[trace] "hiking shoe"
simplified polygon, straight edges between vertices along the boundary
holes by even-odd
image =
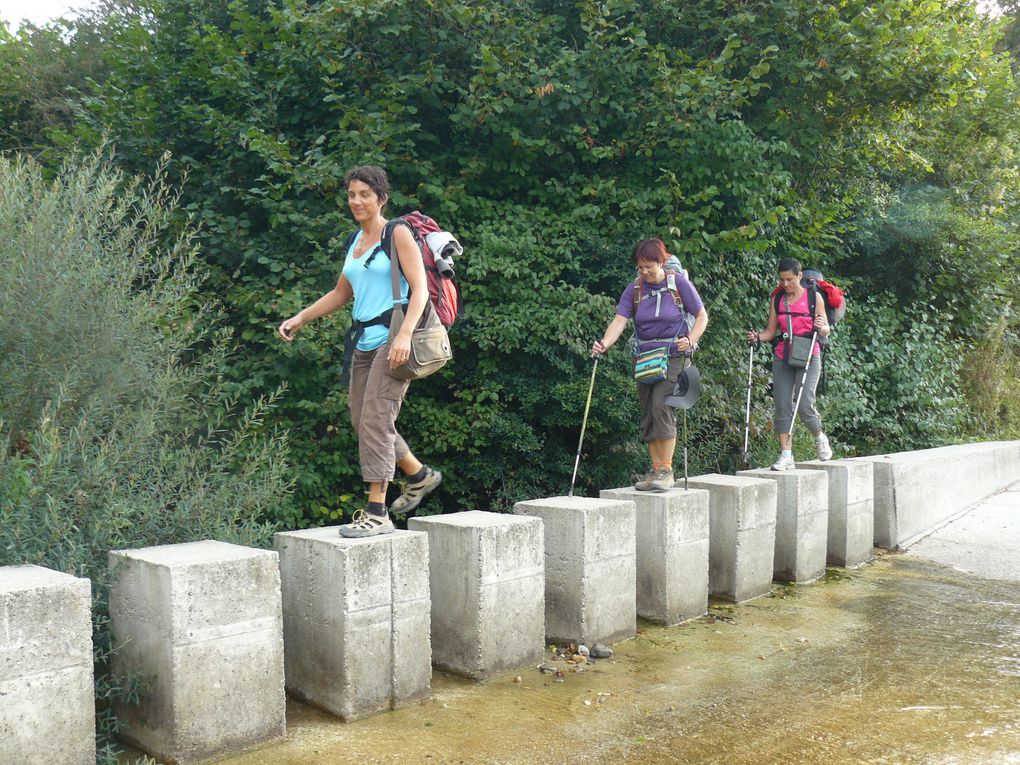
[[[403,491],[391,504],[390,511],[394,513],[405,514],[416,508],[424,498],[428,494],[438,487],[442,480],[442,474],[438,471],[427,467],[427,474],[423,479],[417,482],[407,482]]]
[[[666,467],[657,469],[653,474],[650,482],[653,489],[660,491],[667,491],[673,488],[675,479],[671,468]]]
[[[795,462],[792,456],[781,455],[771,467],[771,470],[776,471],[782,471],[792,469],[795,467]]]
[[[634,484],[635,490],[642,491],[651,491],[656,490],[652,483],[657,473],[656,469],[646,474],[638,476]]]
[[[820,433],[815,438],[816,451],[818,460],[825,461],[830,460],[834,456],[826,435],[824,433]]]
[[[363,508],[354,512],[351,523],[339,525],[339,536],[347,538],[358,538],[386,534],[395,531],[395,527],[391,519],[387,516],[379,516],[366,512]]]

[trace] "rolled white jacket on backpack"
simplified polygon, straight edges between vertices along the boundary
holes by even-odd
[[[451,233],[444,231],[432,232],[426,236],[426,243],[434,255],[438,272],[446,278],[452,277],[454,272],[453,259],[463,254],[463,247]]]

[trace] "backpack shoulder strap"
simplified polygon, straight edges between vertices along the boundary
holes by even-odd
[[[633,310],[632,317],[636,317],[637,308],[642,298],[642,290],[641,279],[639,278],[633,282]]]
[[[343,248],[344,255],[346,258],[346,255],[352,245],[358,234],[360,229],[356,229],[349,234],[346,238]]]
[[[392,246],[392,233],[396,225],[404,225],[414,233],[412,228],[408,222],[402,218],[398,217],[389,221],[385,224],[380,237],[379,247],[374,250],[369,256],[364,265],[366,269],[371,263],[379,252],[383,251],[392,261],[393,257],[391,250]]]
[[[675,304],[682,314],[686,313],[682,297],[679,291],[676,281],[676,272],[667,272],[667,286]]]

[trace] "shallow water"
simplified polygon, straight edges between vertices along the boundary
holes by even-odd
[[[772,595],[741,606],[714,605],[708,617],[671,629],[642,624],[636,639],[616,645],[616,656],[557,682],[533,669],[481,685],[434,673],[432,701],[349,724],[295,702],[288,704],[288,741],[222,761],[234,765],[315,765],[319,763],[686,763],[732,765],[771,763],[861,763],[939,765],[1020,765],[1020,583],[984,580],[917,558],[890,554],[854,571],[831,570],[825,580],[810,585],[774,587]]]

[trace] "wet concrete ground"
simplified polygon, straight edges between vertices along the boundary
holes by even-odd
[[[741,606],[714,604],[708,617],[671,629],[642,624],[638,638],[616,645],[617,655],[557,682],[533,669],[482,686],[435,673],[431,702],[349,724],[292,701],[288,708],[288,741],[224,761],[232,765],[314,765],[329,763],[642,763],[752,764],[771,763],[855,763],[939,765],[1020,765],[1020,581],[983,577],[913,554],[887,554],[856,570],[832,569],[824,581],[802,586],[775,586],[772,595]],[[1020,512],[1020,491],[1003,533],[989,543],[1008,571],[1018,571]]]

